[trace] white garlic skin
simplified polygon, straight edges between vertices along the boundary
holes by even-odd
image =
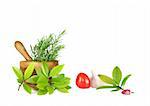
[[[92,88],[96,88],[104,85],[104,81],[103,83],[97,75],[96,75],[94,71],[90,71],[92,72],[91,82],[91,86]]]

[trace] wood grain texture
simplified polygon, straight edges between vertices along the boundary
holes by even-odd
[[[20,41],[16,41],[15,43],[15,47],[22,55],[25,59],[29,61],[32,60],[32,59],[26,50],[24,46]]]

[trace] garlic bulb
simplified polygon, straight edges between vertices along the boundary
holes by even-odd
[[[92,72],[91,82],[91,86],[92,88],[96,88],[104,85],[104,81],[103,83],[95,73],[94,71],[90,71]]]

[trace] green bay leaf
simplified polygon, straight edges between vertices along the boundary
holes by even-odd
[[[24,90],[28,93],[31,94],[32,92],[32,88],[31,90],[30,86],[25,83],[23,85]]]
[[[45,61],[44,63],[43,61],[42,66],[41,68],[43,73],[46,77],[50,76],[47,74],[49,74],[49,70],[48,65]]]
[[[55,90],[56,89],[52,86],[48,86],[47,89],[49,94],[52,94]]]
[[[119,85],[120,82],[122,78],[122,73],[119,67],[116,66],[113,71],[112,74],[113,80]]]
[[[29,79],[26,80],[27,83],[36,84],[39,77],[36,75],[31,76]]]
[[[49,75],[50,77],[57,76],[63,68],[65,66],[63,65],[59,65],[55,67],[51,70]]]
[[[38,94],[37,92],[38,95],[43,95],[47,94],[48,91],[46,90],[38,90]]]
[[[33,63],[29,64],[29,65],[25,71],[24,76],[24,80],[28,79],[32,74],[34,70],[34,63]]]
[[[130,73],[129,75],[128,75],[125,77],[124,78],[122,81],[121,86],[123,86],[127,83],[126,82],[131,75]]]
[[[47,78],[44,76],[39,76],[38,81],[37,79],[37,83],[48,83],[48,78]]]
[[[100,79],[104,82],[108,84],[111,84],[116,85],[115,81],[111,78],[105,75],[98,75]]]
[[[58,88],[57,90],[63,93],[69,93],[67,88]]]
[[[16,67],[12,67],[14,72],[16,75],[18,79],[18,81],[20,84],[23,80],[23,74],[21,70]]]

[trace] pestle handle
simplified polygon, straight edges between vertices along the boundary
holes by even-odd
[[[20,41],[16,41],[15,44],[15,48],[21,53],[24,58],[28,61],[32,60],[32,59],[26,50],[24,46]]]

